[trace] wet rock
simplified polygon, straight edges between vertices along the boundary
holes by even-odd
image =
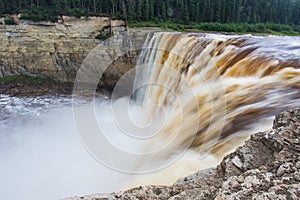
[[[2,82],[0,82],[0,94],[4,94],[12,96],[28,97],[33,96],[54,95],[54,96],[58,95],[65,94],[69,95],[72,94],[73,88],[73,84],[69,83],[64,83],[50,79],[46,78],[36,78],[21,76],[14,76],[9,80]]]

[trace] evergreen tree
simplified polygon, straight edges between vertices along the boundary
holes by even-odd
[[[22,13],[38,19],[42,16],[51,18],[59,14],[74,15],[78,16],[83,15],[107,14],[113,16],[127,15],[129,20],[135,21],[170,20],[178,22],[208,22],[231,23],[249,23],[253,24],[260,23],[271,23],[292,24],[299,25],[300,21],[300,0],[163,0],[76,0],[0,0],[0,15]]]

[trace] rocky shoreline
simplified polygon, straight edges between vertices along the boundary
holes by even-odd
[[[63,82],[55,80],[48,78],[35,77],[19,76],[10,76],[12,77],[0,78],[0,94],[19,97],[30,97],[43,96],[47,95],[51,96],[72,95],[73,93],[74,83]],[[106,88],[103,86],[99,85],[95,93],[96,96],[105,96],[110,97],[112,92],[110,88]],[[81,94],[83,96],[93,96],[90,91],[82,91]]]
[[[73,84],[69,83],[64,83],[50,79],[46,78],[38,78],[19,76],[13,76],[1,81],[1,78],[0,81],[0,94],[6,94],[4,95],[23,97],[37,96],[50,95],[54,96],[63,95],[68,95],[72,94],[73,86]]]
[[[243,146],[238,148],[235,152],[225,157],[221,163],[215,168],[200,171],[190,176],[180,179],[171,186],[143,186],[126,191],[109,194],[98,194],[81,197],[70,198],[69,200],[113,200],[122,199],[126,200],[155,199],[183,200],[188,199],[194,200],[196,199],[203,200],[248,199],[286,199],[295,200],[299,198],[300,194],[300,142],[299,138],[300,134],[300,108],[287,111],[276,116],[272,130],[254,134]]]

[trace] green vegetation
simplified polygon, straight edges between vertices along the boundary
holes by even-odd
[[[132,3],[127,3],[128,17],[129,21],[166,21],[173,20],[179,23],[186,23],[195,22],[200,23],[205,22],[228,23],[247,23],[251,24],[262,23],[291,24],[299,24],[300,20],[300,0],[167,0],[163,1],[159,0],[138,0],[136,1],[129,1]]]
[[[130,25],[137,26],[141,26],[142,24],[154,26],[171,28],[177,30],[187,30],[191,29],[209,31],[244,32],[273,33],[281,33],[293,35],[299,33],[300,17],[300,0],[164,0],[166,1],[158,0],[13,0],[0,0],[0,15],[9,14],[22,13],[22,19],[29,19],[35,21],[42,21],[46,20],[53,21],[57,21],[57,15],[69,15],[77,17],[86,16],[109,16],[113,19],[126,19]]]
[[[2,78],[0,78],[0,83],[6,83],[4,84],[11,83],[21,82],[25,81],[30,82],[41,83],[51,81],[51,79],[39,77],[19,76],[21,75],[12,75],[14,76],[9,76]]]
[[[152,22],[135,22],[133,23],[129,23],[129,26],[138,28],[143,27],[156,27],[178,31],[205,31],[220,32],[243,33],[250,33],[273,34],[296,35],[300,35],[300,25],[289,25],[269,23],[250,24],[246,23],[237,24],[233,23],[212,23],[208,22],[200,23],[196,23],[182,24],[171,22],[160,22],[156,23]]]
[[[94,38],[96,39],[104,41],[105,40],[111,37],[112,35],[111,28],[110,26],[106,26],[102,28],[103,29],[99,31],[101,32]]]
[[[7,25],[16,25],[16,23],[14,19],[9,17],[7,17],[4,19],[4,23]]]
[[[121,17],[127,16],[129,21],[167,21],[172,19],[179,23],[196,22],[240,23],[248,23],[252,24],[261,23],[292,24],[299,24],[300,20],[300,0],[211,0],[125,0],[13,0],[0,0],[0,14],[26,13],[36,15],[43,14],[49,16],[56,16],[61,14],[78,16],[91,15],[96,15],[102,13],[112,16]]]
[[[22,20],[30,20],[36,22],[42,21],[46,21],[57,22],[57,16],[53,16],[43,13],[23,13],[20,18]]]
[[[111,37],[113,35],[110,33],[102,33],[98,34],[95,38],[96,39],[102,40],[103,41]]]

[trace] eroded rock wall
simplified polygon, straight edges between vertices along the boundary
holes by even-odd
[[[87,55],[96,47],[100,45],[106,46],[110,44],[94,39],[105,27],[109,27],[112,32],[117,35],[121,32],[127,32],[125,22],[117,20],[112,21],[108,18],[104,17],[82,17],[80,20],[74,17],[62,16],[58,23],[42,22],[37,23],[29,21],[19,20],[16,16],[17,25],[0,25],[0,77],[12,75],[46,76],[64,82],[73,82],[77,72]],[[135,66],[137,53],[133,52],[126,57],[116,58],[114,63],[111,65],[107,75],[109,82],[115,82],[110,78],[113,72],[115,77],[119,77],[119,69],[126,70]],[[132,34],[133,39],[139,37],[138,42],[143,43],[146,36],[146,32],[139,34],[133,34],[134,30],[127,34]],[[104,53],[111,57],[118,48],[122,49],[125,47],[119,47],[118,44],[111,48]],[[118,40],[122,41],[122,38],[119,36]]]

